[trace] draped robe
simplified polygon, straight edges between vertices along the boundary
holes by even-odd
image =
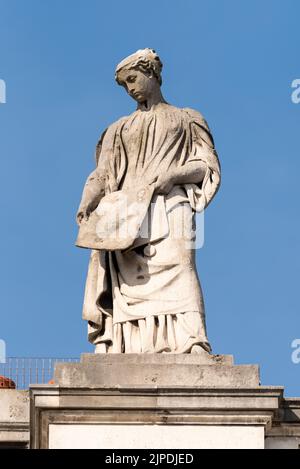
[[[146,111],[138,110],[131,115],[120,119],[109,127],[102,136],[96,150],[98,180],[105,181],[105,195],[120,190],[125,192],[135,186],[151,184],[163,173],[167,174],[176,169],[177,173],[191,162],[198,162],[206,167],[204,179],[198,184],[175,185],[168,195],[154,195],[151,201],[151,211],[149,235],[147,239],[136,239],[128,249],[110,251],[92,250],[87,278],[83,310],[83,318],[88,321],[88,333],[90,342],[98,346],[98,351],[105,353],[131,353],[162,352],[189,353],[194,345],[201,345],[208,353],[211,349],[207,338],[203,297],[196,269],[193,245],[194,223],[194,213],[203,211],[217,192],[220,182],[220,166],[208,125],[201,114],[191,109],[180,109],[161,102]]]

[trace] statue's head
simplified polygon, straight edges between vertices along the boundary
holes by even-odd
[[[159,57],[153,49],[146,48],[138,51],[124,59],[117,67],[115,77],[118,84],[124,86],[129,95],[138,102],[141,103],[148,100],[151,95],[159,89],[162,83],[161,74],[163,65]]]

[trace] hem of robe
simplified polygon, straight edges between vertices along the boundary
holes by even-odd
[[[206,336],[206,329],[203,316],[198,311],[190,311],[185,313],[162,315],[153,315],[145,319],[113,324],[113,319],[107,315],[102,336],[96,324],[89,323],[90,332],[89,337],[90,341],[97,347],[95,353],[189,353],[194,345],[200,345],[206,352],[211,353],[212,349]]]

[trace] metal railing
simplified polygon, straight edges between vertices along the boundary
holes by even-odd
[[[5,363],[0,363],[0,375],[13,381],[15,384],[16,389],[28,389],[30,384],[48,384],[53,379],[54,367],[57,362],[79,362],[80,358],[21,358],[11,357],[6,359]]]

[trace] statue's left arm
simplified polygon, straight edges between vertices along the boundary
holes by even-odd
[[[178,167],[169,174],[164,174],[157,180],[157,192],[167,194],[174,185],[184,185],[189,191],[190,196],[194,187],[194,200],[201,199],[200,205],[195,202],[195,209],[200,210],[208,205],[216,193],[220,185],[221,173],[219,160],[214,145],[214,141],[207,123],[201,114],[191,109],[185,109],[190,121],[189,125],[192,144],[190,155],[184,165]]]

